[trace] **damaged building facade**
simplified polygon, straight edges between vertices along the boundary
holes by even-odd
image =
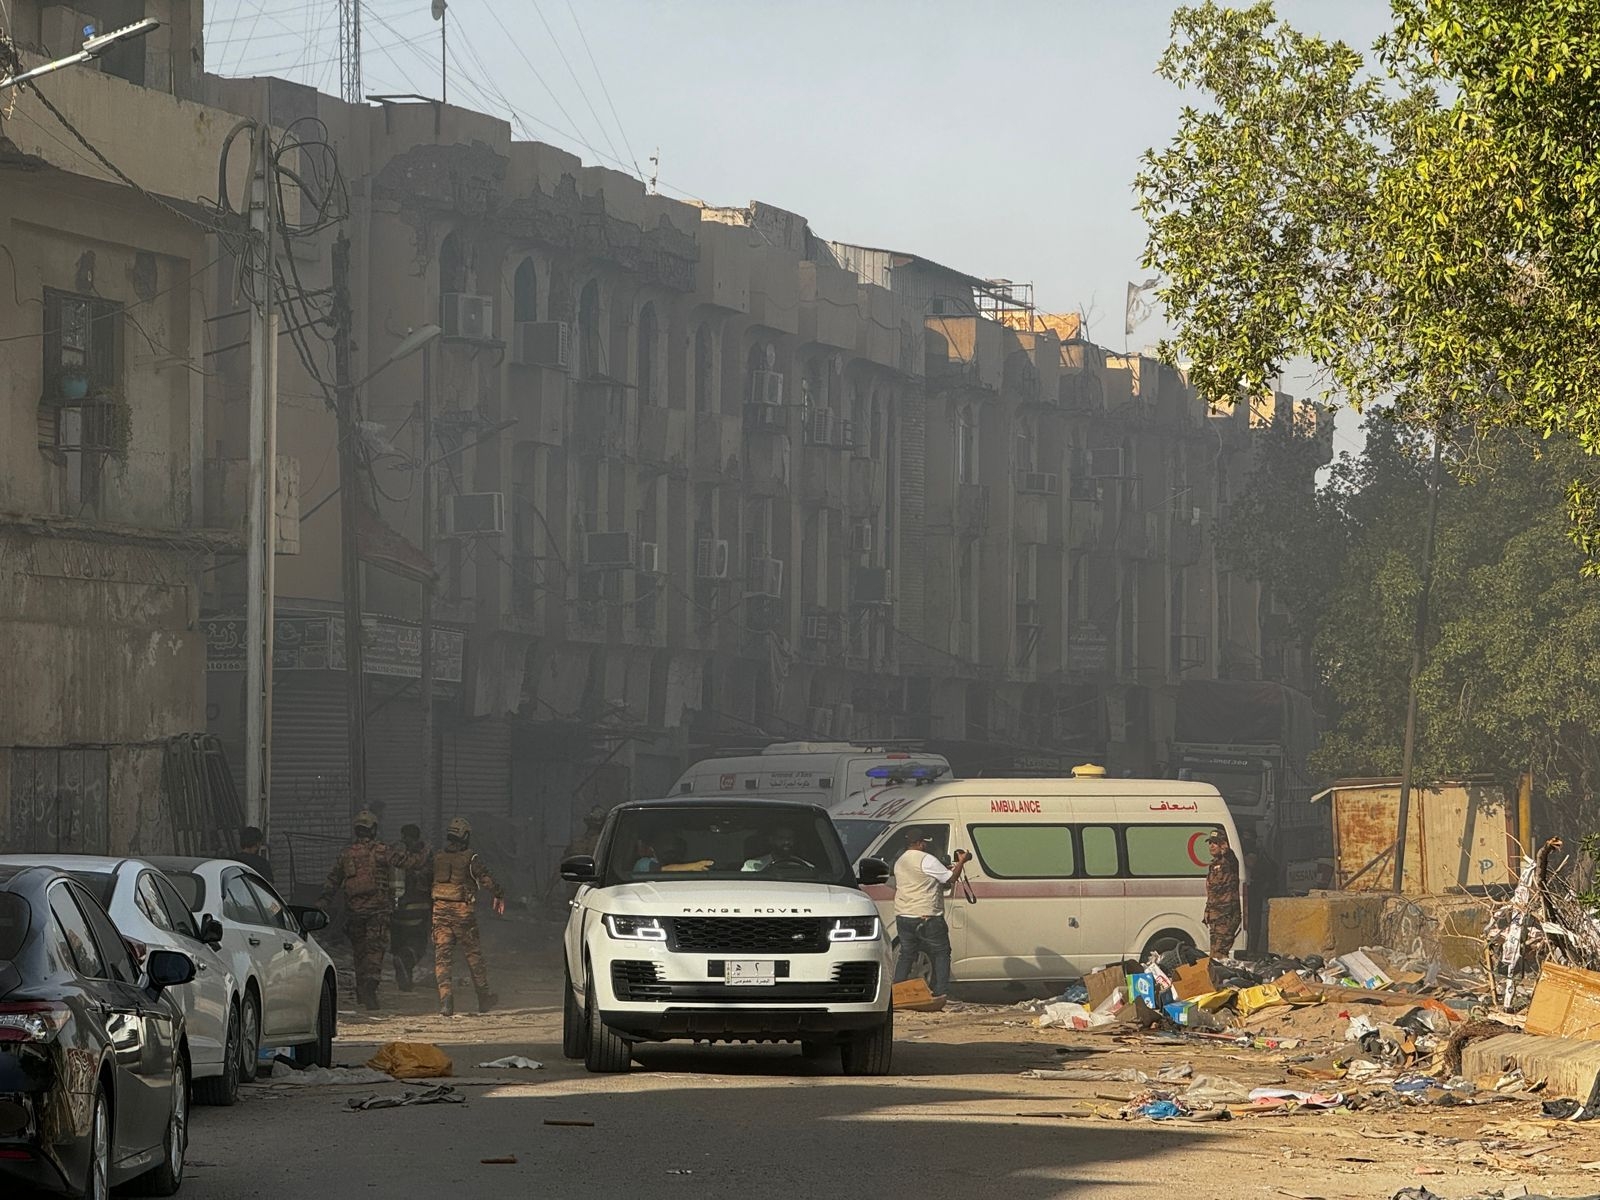
[[[363,565],[367,803],[382,808],[386,833],[460,812],[527,868],[519,885],[532,895],[552,886],[551,865],[592,805],[665,792],[689,760],[775,741],[913,740],[947,753],[960,773],[1059,771],[1086,760],[1140,775],[1171,771],[1176,691],[1188,679],[1275,679],[1303,689],[1306,660],[1261,588],[1216,560],[1212,532],[1251,466],[1253,431],[1278,420],[1326,441],[1327,426],[1287,396],[1213,409],[1154,358],[1113,354],[1084,339],[1075,320],[1035,312],[1021,291],[903,252],[827,240],[800,215],[764,203],[726,209],[681,203],[545,144],[517,141],[505,122],[461,108],[403,98],[356,107],[283,80],[195,77],[191,88],[207,105],[283,128],[317,122],[348,181],[353,363],[359,390],[363,517],[390,544],[420,546],[433,526],[434,778],[422,780],[421,585],[374,551]],[[337,443],[326,342],[300,352],[283,338],[278,373],[279,530],[270,812],[273,853],[301,884],[319,876],[354,811],[347,767]],[[162,378],[185,398],[181,467],[165,474],[192,527],[207,523],[191,479],[207,459],[222,525],[238,530],[229,484],[246,455],[247,367],[237,282],[226,261],[197,276],[183,357]],[[242,759],[244,578],[235,555],[189,581],[183,722],[213,730]],[[332,287],[332,233],[290,254],[295,285],[314,295]],[[409,332],[435,322],[444,333],[426,352],[383,365]],[[217,252],[178,229],[196,266]],[[423,511],[422,468],[432,470],[437,504]],[[425,443],[420,404],[426,389],[433,421]],[[105,130],[107,151],[135,143]]]

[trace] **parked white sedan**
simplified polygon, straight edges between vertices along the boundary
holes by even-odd
[[[0,856],[0,864],[51,867],[72,876],[96,897],[136,956],[154,950],[179,951],[194,960],[196,971],[193,981],[170,989],[184,1010],[195,1099],[204,1104],[233,1105],[245,1066],[242,1029],[242,986],[218,948],[223,933],[219,925],[198,921],[165,875],[147,860],[81,855],[30,856]]]
[[[153,859],[194,915],[221,920],[221,951],[243,987],[242,1030],[245,1081],[254,1080],[258,1047],[292,1047],[296,1061],[303,1065],[332,1066],[332,1042],[336,1032],[336,973],[331,959],[310,934],[327,926],[329,916],[320,909],[289,906],[268,882],[239,862],[225,859],[160,857]]]

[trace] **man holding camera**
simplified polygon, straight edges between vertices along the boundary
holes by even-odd
[[[907,848],[894,867],[896,927],[900,945],[895,974],[896,984],[910,979],[919,953],[926,953],[932,965],[929,987],[936,997],[944,997],[948,991],[951,972],[951,944],[944,912],[944,891],[961,877],[970,855],[961,849],[955,852],[953,866],[947,867],[928,850],[929,836],[927,830],[914,828],[906,834]]]

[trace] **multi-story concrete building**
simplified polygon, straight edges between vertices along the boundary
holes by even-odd
[[[161,12],[167,24],[143,41],[119,46],[99,62],[47,76],[35,88],[0,91],[0,491],[0,844],[10,849],[156,852],[200,835],[195,807],[171,804],[164,776],[206,724],[200,603],[202,574],[214,554],[237,550],[237,539],[213,529],[204,505],[204,287],[215,253],[212,214],[194,200],[216,192],[222,142],[234,117],[196,103],[190,44],[200,36],[186,14]],[[77,48],[94,16],[30,0],[8,0],[0,74],[14,61],[30,68]]]
[[[775,740],[916,739],[947,750],[960,772],[1056,769],[1090,758],[1139,774],[1166,770],[1175,686],[1187,678],[1293,676],[1302,666],[1274,649],[1260,589],[1217,564],[1210,531],[1250,464],[1251,412],[1209,409],[1177,372],[1147,357],[1114,355],[1081,338],[1076,320],[1035,313],[1020,290],[905,253],[822,239],[801,216],[767,204],[718,209],[679,203],[545,144],[519,142],[497,118],[412,98],[352,107],[293,83],[194,76],[181,85],[216,108],[327,137],[348,184],[354,379],[377,370],[411,329],[438,322],[445,334],[429,351],[381,369],[359,391],[362,471],[340,480],[326,307],[334,232],[285,253],[283,276],[297,295],[279,358],[280,541],[270,822],[277,854],[292,847],[299,879],[314,877],[356,806],[347,773],[338,489],[359,488],[364,566],[368,803],[383,805],[388,829],[461,811],[528,866],[534,888],[590,804],[664,791],[691,757]],[[196,316],[161,367],[187,421],[168,419],[187,480],[205,457],[222,496],[246,454],[247,357],[228,256],[180,295],[215,326],[203,360]],[[243,742],[242,570],[227,559],[205,575],[209,723],[237,752]],[[435,777],[421,779],[420,583],[390,569],[424,541],[424,522],[434,528]],[[163,183],[194,196],[216,156],[198,152]],[[187,723],[197,724],[200,678],[191,617],[186,632]],[[153,205],[196,266],[218,252]],[[109,152],[132,145],[128,131],[106,125],[95,140]],[[424,466],[436,480],[435,512],[421,505]],[[431,440],[423,432],[424,389],[432,404]]]

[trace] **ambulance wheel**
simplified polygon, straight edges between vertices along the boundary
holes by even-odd
[[[1195,949],[1197,944],[1190,935],[1184,931],[1168,929],[1157,933],[1148,940],[1139,957],[1140,964],[1148,963],[1153,953],[1164,957],[1186,948]]]

